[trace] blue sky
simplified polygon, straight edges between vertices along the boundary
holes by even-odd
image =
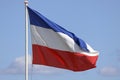
[[[97,64],[97,68],[82,72],[75,72],[53,68],[41,66],[34,66],[32,70],[30,66],[30,73],[32,73],[29,78],[35,80],[89,80],[120,80],[120,42],[119,44],[120,38],[119,36],[120,32],[120,0],[30,0],[29,2],[29,6],[34,9],[38,11],[51,20],[62,26],[68,30],[75,33],[75,34],[88,43],[96,50],[100,52],[99,58]],[[24,52],[25,38],[25,23],[24,21],[25,17],[24,4],[24,0],[1,0],[0,3],[0,29],[1,27],[0,34],[0,55],[1,53],[0,60],[0,79],[3,80],[24,80],[24,56],[25,50]],[[29,52],[31,56],[31,47],[30,36],[29,38]]]

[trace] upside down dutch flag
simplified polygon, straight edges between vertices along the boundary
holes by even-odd
[[[28,7],[28,11],[30,20],[31,32],[32,42],[32,46],[33,58],[32,63],[34,64],[43,65],[60,68],[66,69],[74,71],[82,71],[94,68],[96,67],[96,63],[98,56],[98,52],[93,49],[85,42],[81,39],[79,38],[73,33],[63,28],[57,24],[51,21],[42,15],[38,12]]]

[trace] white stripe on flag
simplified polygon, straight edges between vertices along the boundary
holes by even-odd
[[[54,49],[65,51],[74,52],[79,52],[87,55],[92,56],[98,55],[96,51],[94,51],[87,43],[87,46],[90,51],[89,53],[87,52],[82,51],[79,46],[75,43],[73,39],[67,35],[61,32],[56,32],[51,29],[40,27],[33,25],[31,25],[32,40],[32,44],[35,44],[48,47]]]

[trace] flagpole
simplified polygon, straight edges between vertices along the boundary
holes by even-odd
[[[28,80],[28,13],[27,8],[28,4],[28,0],[26,0],[24,1],[25,7],[25,80]]]

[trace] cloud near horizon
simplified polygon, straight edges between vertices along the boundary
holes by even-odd
[[[101,71],[99,71],[101,75],[108,76],[120,76],[120,68],[115,67],[111,66],[106,66],[108,67],[104,67],[99,70]]]
[[[25,72],[25,57],[23,56],[21,57],[19,57],[14,60],[8,67],[2,70],[0,70],[0,74],[24,74]],[[31,57],[29,54],[29,73],[38,74],[53,74],[63,72],[64,70],[52,67],[45,66],[41,65],[32,65]]]

